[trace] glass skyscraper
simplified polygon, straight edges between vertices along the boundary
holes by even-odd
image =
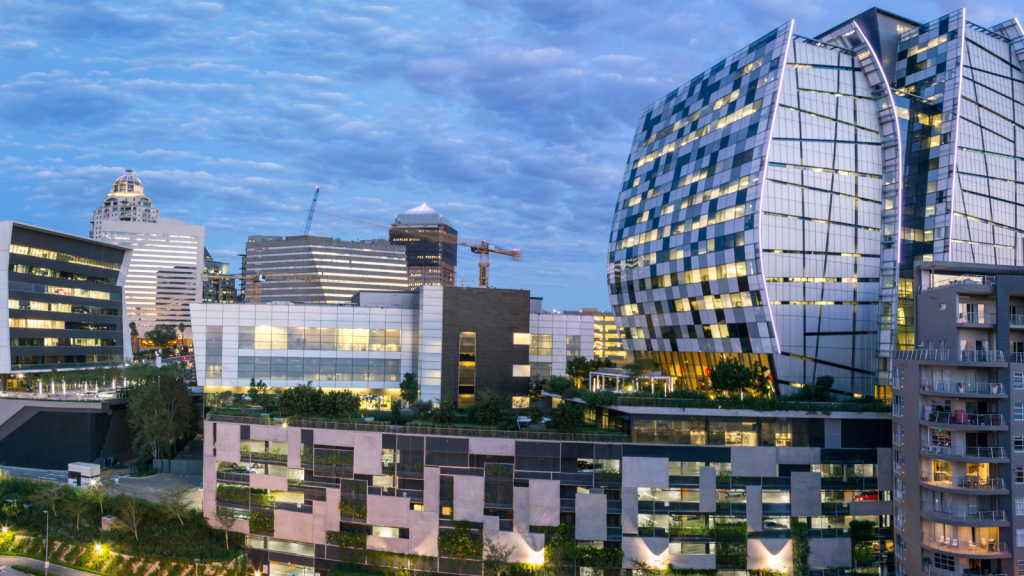
[[[892,351],[918,345],[913,332],[912,271],[915,260],[1024,265],[1024,84],[1021,70],[1024,36],[1016,19],[988,28],[969,22],[963,9],[924,24],[874,8],[812,39],[795,34],[795,21],[776,28],[642,111],[617,202],[610,240],[608,283],[628,351],[658,360],[664,371],[699,386],[715,363],[729,354],[749,363],[759,359],[779,385],[806,386],[825,374],[836,378],[835,390],[846,394],[888,396]]]

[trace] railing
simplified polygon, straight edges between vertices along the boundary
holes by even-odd
[[[247,452],[240,452],[240,460],[243,462],[256,462],[273,463],[277,464],[280,463],[287,464],[287,455],[279,452],[264,451],[256,452]]]
[[[824,529],[811,529],[807,531],[808,538],[838,538],[849,537],[849,531],[842,528],[828,528]]]
[[[987,313],[967,312],[959,312],[957,320],[958,323],[980,324],[996,324],[996,314],[991,312]]]
[[[942,549],[954,550],[963,553],[984,555],[997,553],[1002,554],[1007,553],[1007,547],[1005,542],[998,542],[976,543],[968,541],[960,542],[959,539],[932,535],[925,533],[921,536],[928,545]]]
[[[822,503],[822,514],[830,516],[845,516],[849,515],[849,503],[843,502],[834,502],[830,503]]]
[[[530,431],[509,431],[473,428],[450,428],[427,426],[405,426],[385,424],[341,422],[314,420],[303,420],[288,418],[286,422],[282,419],[215,414],[211,413],[206,419],[215,422],[282,426],[375,432],[422,435],[500,438],[534,440],[567,441],[605,443],[629,443],[631,438],[623,434],[583,434]]]
[[[216,478],[218,481],[231,482],[235,482],[247,485],[250,483],[251,474],[226,472],[216,472]]]
[[[608,526],[607,529],[607,537],[609,541],[621,541],[622,537],[622,530],[621,526]]]
[[[955,412],[942,411],[928,412],[922,409],[920,416],[923,421],[945,424],[976,425],[977,426],[1001,426],[1005,425],[1005,420],[1001,414],[973,414],[959,411]]]
[[[966,350],[944,349],[923,349],[901,350],[894,351],[894,359],[905,360],[942,361],[973,362],[1004,362],[1002,350]]]
[[[922,481],[934,485],[947,485],[944,487],[978,490],[1004,490],[1003,480],[999,478],[991,478],[983,479],[973,476],[950,477],[949,475],[941,474],[933,474],[933,478],[929,480],[926,476]]]
[[[948,393],[952,392],[961,393],[984,394],[997,395],[1005,393],[1002,383],[988,382],[953,382],[943,381],[923,380],[920,384],[920,390],[923,392],[941,392]]]
[[[513,532],[513,520],[499,519],[499,531],[506,532]]]
[[[1011,352],[1010,355],[1010,362],[1017,363],[1024,363],[1024,353],[1020,352]]]
[[[1024,326],[1024,314],[1009,314],[1009,324],[1012,326]]]
[[[615,397],[614,405],[622,407],[651,407],[738,410],[767,411],[790,411],[827,413],[836,412],[867,413],[891,413],[891,405],[880,401],[866,402],[804,402],[779,399],[698,399],[630,397]]]
[[[942,446],[923,443],[921,446],[921,451],[926,453],[949,456],[984,459],[1002,459],[1006,458],[1005,452],[1003,447],[979,447],[957,446]]]
[[[1005,511],[1001,510],[980,511],[974,510],[948,509],[930,509],[926,507],[922,507],[922,511],[929,514],[940,516],[956,521],[977,523],[990,522],[1005,522],[1006,518]]]
[[[936,289],[950,285],[967,284],[989,286],[995,285],[995,276],[971,275],[963,275],[957,277],[944,279],[934,283],[929,286],[921,288],[921,292]]]
[[[5,399],[17,399],[55,401],[78,402],[100,402],[127,397],[127,389],[119,387],[116,391],[109,388],[105,388],[98,392],[91,392],[87,393],[81,392],[58,393],[15,392],[11,391],[7,392],[0,392],[0,400]]]

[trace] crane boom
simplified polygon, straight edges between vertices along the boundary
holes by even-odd
[[[319,186],[316,186],[313,200],[301,235],[306,235],[310,232],[312,221],[316,207],[318,199],[319,191]]]

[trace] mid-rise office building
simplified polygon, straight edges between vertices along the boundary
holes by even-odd
[[[594,331],[593,345],[594,345],[594,358],[607,358],[616,363],[626,363],[627,355],[622,345],[621,332],[616,323],[614,314],[600,311],[596,308],[584,308],[579,311],[566,311],[562,314],[572,315],[589,316],[593,317]]]
[[[3,298],[9,302],[0,314],[4,328],[0,333],[0,369],[4,390],[28,389],[24,379],[9,379],[12,374],[107,366],[120,363],[132,353],[125,313],[124,294],[132,250],[116,245],[13,221],[0,222],[0,255],[3,259],[3,280],[0,284]]]
[[[894,496],[898,574],[973,573],[1010,574],[1024,563],[1024,313],[1024,268],[918,262],[914,284],[917,349],[896,352],[893,392]]]
[[[127,175],[117,179],[102,206],[94,212],[90,237],[133,249],[133,264],[126,279],[124,292],[129,322],[135,322],[141,335],[158,325],[190,325],[188,306],[191,302],[202,302],[202,280],[205,230],[203,226],[190,225],[180,220],[159,217],[159,211],[153,208],[149,197],[144,195],[141,181],[129,171]]]
[[[249,236],[242,264],[242,275],[250,277],[261,275],[268,277],[261,283],[261,302],[283,302],[328,304],[349,303],[359,291],[408,291],[408,279],[405,247],[384,240],[344,241],[338,238],[305,235],[292,237],[272,236]],[[245,303],[253,303],[252,292],[243,281],[243,295]]]
[[[972,22],[964,9],[924,24],[873,8],[811,40],[795,33],[798,22],[787,22],[720,62],[642,111],[618,198],[609,249],[609,288],[628,352],[657,359],[665,371],[695,385],[724,354],[769,365],[776,383],[803,387],[822,375],[834,376],[838,393],[888,396],[892,354],[898,347],[913,347],[913,308],[908,297],[914,261],[937,261],[1018,264],[1024,262],[1013,194],[1024,182],[1018,165],[1024,132],[1012,128],[1015,109],[1024,105],[1024,92],[1011,88],[1021,76],[1021,29],[1015,20],[987,27]]]
[[[203,292],[203,302],[210,303],[233,303],[238,301],[238,295],[235,278],[217,278],[209,276],[227,276],[229,272],[229,264],[215,261],[204,247]]]
[[[444,236],[454,239],[459,235],[449,220],[424,203],[420,206],[409,210],[398,215],[390,230],[389,237],[391,243],[405,246],[410,287],[430,285],[452,286],[455,282],[455,271],[457,263],[457,245],[450,242],[444,242],[434,239]]]
[[[620,569],[725,571],[732,574],[764,569],[781,574],[799,561],[815,574],[842,573],[854,566],[851,526],[854,520],[872,521],[875,527],[857,546],[860,570],[878,574],[891,573],[892,525],[891,517],[892,463],[888,412],[812,414],[794,411],[763,412],[633,406],[596,409],[610,429],[626,435],[438,429],[438,434],[394,426],[292,420],[286,423],[211,414],[205,422],[203,515],[216,527],[215,512],[226,507],[236,516],[231,531],[244,534],[252,571],[264,574],[323,574],[339,562],[370,563],[374,551],[400,554],[401,567],[415,573],[482,574],[480,555],[460,558],[442,542],[467,529],[509,551],[507,562],[522,565],[543,565],[556,532],[563,540],[561,545],[600,550],[601,555],[580,555],[563,568],[566,574],[615,573]],[[797,547],[794,521],[805,523],[803,546]]]
[[[423,400],[458,399],[460,407],[472,405],[478,392],[488,389],[518,397],[526,397],[531,376],[565,375],[565,361],[573,356],[594,357],[592,317],[531,312],[530,292],[518,290],[425,286],[410,292],[360,292],[349,305],[262,304],[258,305],[202,304],[192,305],[194,343],[199,384],[211,392],[246,390],[254,377],[273,387],[286,387],[310,381],[321,388],[349,389],[386,396],[397,396],[399,383],[406,372],[416,374]]]

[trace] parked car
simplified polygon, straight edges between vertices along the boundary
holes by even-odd
[[[872,493],[866,493],[860,494],[854,497],[854,501],[875,501],[879,500],[879,496],[877,492]]]

